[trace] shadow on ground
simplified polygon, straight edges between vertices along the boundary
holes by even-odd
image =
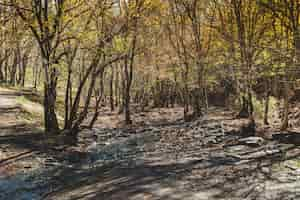
[[[149,162],[139,163],[115,163],[95,168],[90,171],[78,170],[61,170],[55,177],[57,188],[50,193],[46,194],[47,199],[65,199],[76,200],[83,199],[88,200],[107,199],[126,199],[130,200],[139,199],[172,200],[191,199],[231,199],[235,198],[240,199],[284,199],[291,196],[296,199],[299,198],[300,192],[298,188],[300,179],[296,180],[298,185],[294,185],[292,181],[282,182],[270,168],[283,162],[300,156],[299,152],[298,154],[279,159],[269,158],[262,160],[253,160],[243,164],[231,163],[225,163],[216,157],[211,157],[210,160],[197,160],[180,163],[158,164]]]

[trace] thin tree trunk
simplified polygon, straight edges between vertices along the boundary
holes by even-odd
[[[128,58],[126,58],[124,62],[125,81],[123,82],[125,82],[124,94],[124,105],[125,123],[127,124],[131,124],[132,122],[130,116],[130,84],[130,78],[128,66]]]
[[[269,103],[270,95],[269,91],[266,93],[265,102],[264,117],[264,123],[265,125],[269,125],[268,119],[269,107]]]
[[[289,112],[289,100],[288,91],[289,89],[287,81],[285,81],[284,84],[285,95],[284,100],[284,112],[283,119],[281,127],[281,130],[286,130],[288,128],[289,122],[288,116]]]
[[[189,105],[189,99],[188,84],[188,68],[186,65],[186,69],[184,73],[183,71],[184,85],[183,97],[184,103],[184,120],[186,121],[190,120],[188,119]]]
[[[34,76],[34,80],[33,85],[34,89],[37,89],[37,84],[39,80],[40,72],[40,68],[38,64],[38,58],[36,58],[34,69],[33,68],[34,72],[33,70]]]
[[[113,97],[114,93],[113,85],[114,77],[114,68],[112,65],[111,70],[110,85],[110,107],[111,111],[114,111],[114,95]]]
[[[0,82],[3,82],[4,80],[4,75],[2,70],[3,66],[3,62],[0,62]]]
[[[24,87],[25,87],[26,73],[27,68],[28,56],[27,54],[24,54],[22,60],[22,66],[21,71],[22,69],[21,76],[21,86]]]
[[[65,95],[65,108],[64,125],[64,129],[66,129],[70,127],[72,125],[68,124],[70,123],[69,119],[70,115],[70,106],[71,104],[70,99],[72,94],[71,93],[71,77],[72,75],[71,66],[69,66],[67,79],[67,83]]]
[[[4,77],[5,83],[8,83],[8,68],[9,60],[8,58],[5,62],[4,67]]]
[[[15,53],[13,61],[11,68],[10,75],[10,82],[9,80],[10,85],[15,86],[16,82],[16,74],[17,68],[18,58],[17,53]]]
[[[119,75],[118,66],[116,63],[115,67],[116,65],[115,74],[116,72],[115,77],[115,96],[116,100],[115,101],[115,106],[118,107],[120,103],[120,96],[119,98],[120,94],[120,90],[119,81]]]
[[[91,121],[89,125],[90,130],[94,125],[98,118],[100,111],[101,106],[101,102],[103,98],[104,90],[104,73],[101,73],[100,88],[99,94],[95,95],[96,96],[96,100],[95,111]]]

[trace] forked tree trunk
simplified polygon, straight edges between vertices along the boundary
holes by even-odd
[[[87,116],[88,114],[88,110],[90,105],[91,99],[95,85],[97,76],[98,74],[97,75],[94,71],[91,76],[91,81],[90,79],[89,87],[87,93],[88,93],[86,99],[85,103],[84,104],[83,110],[78,114],[78,118],[76,119],[72,125],[71,132],[74,137],[77,138],[77,136],[80,126],[84,120]]]
[[[51,79],[51,81],[49,85],[45,84],[44,89],[44,115],[45,131],[48,133],[58,133],[59,129],[58,121],[57,118],[55,110],[56,96],[56,81],[55,79]]]
[[[249,118],[250,115],[249,110],[249,103],[247,98],[243,95],[242,98],[241,103],[241,107],[239,113],[238,112],[237,118]]]

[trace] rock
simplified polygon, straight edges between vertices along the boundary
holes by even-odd
[[[275,150],[263,150],[254,152],[246,153],[242,155],[238,154],[233,154],[230,156],[243,160],[247,160],[258,159],[263,158],[269,156],[274,156],[279,154],[282,152],[278,149],[273,149]]]
[[[226,151],[231,152],[242,152],[246,150],[248,150],[248,146],[242,145],[234,145],[236,146],[231,146],[226,149]]]
[[[298,166],[298,163],[295,161],[291,160],[289,161],[285,161],[284,164],[285,167],[296,172],[298,172],[298,170],[300,170]]]
[[[242,138],[238,140],[238,143],[244,145],[242,144],[246,145],[253,146],[255,147],[256,146],[260,146],[266,141],[263,138],[259,137],[249,137],[245,138]]]
[[[269,174],[271,172],[270,168],[266,167],[262,167],[261,171],[266,174]]]

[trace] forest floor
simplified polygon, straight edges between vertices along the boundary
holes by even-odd
[[[81,199],[96,200],[100,199],[111,200],[200,200],[223,199],[300,199],[300,143],[288,144],[271,139],[276,130],[259,127],[259,135],[255,137],[244,137],[231,130],[239,126],[244,121],[233,119],[233,113],[219,109],[211,109],[208,115],[198,120],[189,123],[183,122],[180,108],[168,109],[154,109],[147,112],[137,112],[132,116],[135,121],[133,126],[123,126],[121,122],[121,116],[104,109],[103,114],[98,121],[96,127],[91,130],[84,130],[80,133],[79,144],[76,148],[64,145],[60,136],[45,136],[40,128],[41,124],[37,122],[40,117],[41,106],[23,99],[22,93],[11,90],[0,89],[0,200],[37,200],[41,199],[62,200],[77,200]],[[92,134],[98,134],[98,149],[93,152],[88,152],[87,147],[91,142]]]

